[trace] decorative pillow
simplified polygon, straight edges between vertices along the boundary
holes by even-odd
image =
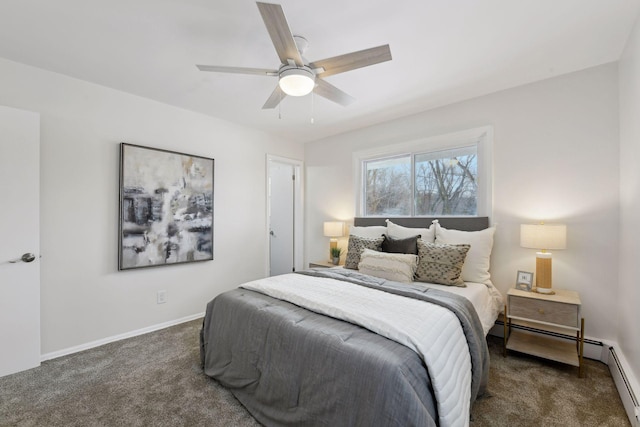
[[[415,279],[418,281],[453,286],[466,287],[461,275],[466,256],[470,248],[470,245],[450,245],[424,242],[418,239],[418,252],[419,260]]]
[[[415,236],[420,235],[425,242],[429,242],[433,243],[435,239],[435,227],[433,223],[429,228],[411,228],[398,225],[394,223],[387,219],[386,222],[387,223],[386,232],[387,236],[398,239],[399,238],[401,239]]]
[[[349,237],[348,248],[344,267],[351,269],[358,269],[358,265],[360,261],[361,254],[364,249],[370,249],[376,251],[380,251],[382,243],[386,237],[382,236],[375,238],[368,238],[351,235]]]
[[[417,255],[417,241],[420,237],[419,235],[403,239],[395,239],[391,237],[386,236],[381,246],[382,252],[391,253],[395,253],[410,254]]]
[[[467,282],[486,283],[490,281],[490,257],[492,250],[495,227],[491,227],[484,230],[476,231],[465,231],[446,229],[435,222],[436,238],[435,242],[441,244],[466,244],[470,245],[470,249],[467,255],[465,263],[462,270],[462,279]]]
[[[371,238],[377,238],[381,236],[386,233],[387,229],[385,226],[351,226],[348,234],[360,237]]]
[[[361,273],[393,281],[407,283],[412,282],[417,266],[418,259],[417,255],[378,252],[364,248],[358,268]]]

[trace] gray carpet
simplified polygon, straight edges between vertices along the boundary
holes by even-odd
[[[198,334],[201,319],[170,328],[46,362],[40,367],[0,379],[0,426],[254,426],[258,425],[232,394],[202,373],[199,364]],[[575,368],[514,354],[505,359],[501,353],[501,340],[489,336],[491,356],[490,397],[481,399],[474,405],[472,426],[625,426],[629,424],[607,368],[603,363],[587,360],[586,378],[578,379]]]

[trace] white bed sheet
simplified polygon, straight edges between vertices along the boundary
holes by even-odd
[[[414,285],[431,288],[453,293],[467,298],[473,305],[481,321],[485,336],[488,334],[489,330],[493,327],[498,315],[502,310],[504,304],[502,294],[490,283],[486,284],[470,282],[465,282],[467,286],[465,287],[450,286],[419,282],[413,282]]]
[[[465,282],[466,287],[449,286],[422,282],[412,282],[413,285],[437,289],[457,294],[466,298],[472,303],[481,321],[485,337],[494,325],[499,313],[503,310],[504,304],[504,300],[502,295],[489,280],[486,284],[471,282]],[[339,266],[334,268],[344,268],[343,266]]]

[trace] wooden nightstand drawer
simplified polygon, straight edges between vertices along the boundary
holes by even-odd
[[[509,315],[513,317],[523,318],[553,324],[561,325],[573,328],[579,328],[579,305],[515,296],[509,294]]]

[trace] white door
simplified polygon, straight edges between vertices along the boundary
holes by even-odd
[[[295,213],[295,200],[294,196],[295,184],[295,172],[294,165],[272,161],[269,165],[269,187],[270,209],[269,217],[270,251],[270,276],[293,272],[295,268],[294,249],[295,245],[294,223]]]
[[[2,241],[0,251],[0,377],[38,366],[40,362],[40,272],[39,249],[39,149],[39,114],[0,106],[0,237]]]

